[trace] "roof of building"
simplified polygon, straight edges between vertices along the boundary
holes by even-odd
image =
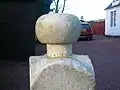
[[[106,20],[104,19],[99,19],[97,20],[92,20],[87,22],[102,22]]]
[[[116,5],[112,6],[112,2],[106,9],[105,7],[105,10],[110,9],[114,7],[120,6],[120,3]]]

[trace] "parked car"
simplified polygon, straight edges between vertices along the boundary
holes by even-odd
[[[80,36],[78,40],[82,38],[89,39],[87,40],[92,40],[93,38],[93,31],[90,24],[88,22],[82,21],[81,24],[81,31],[80,29],[81,33]]]

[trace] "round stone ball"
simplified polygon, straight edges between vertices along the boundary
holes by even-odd
[[[77,41],[80,35],[81,25],[80,21],[75,15],[63,13],[56,13],[54,14],[47,14],[41,16],[41,18],[40,16],[36,22],[35,28],[35,32],[38,39],[41,43],[53,44],[57,43],[55,44],[66,43],[72,43]]]

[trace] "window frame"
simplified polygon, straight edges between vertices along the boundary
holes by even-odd
[[[114,12],[114,28],[116,25],[116,9]]]
[[[113,27],[113,11],[111,11],[110,14],[110,26]]]
[[[116,27],[116,23],[117,11],[115,10],[113,11],[111,11],[110,14],[110,26],[112,27]]]
[[[113,0],[113,2],[117,2],[119,0]]]

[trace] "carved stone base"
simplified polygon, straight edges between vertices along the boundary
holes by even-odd
[[[95,84],[95,76],[93,67],[91,61],[87,55],[78,55],[72,54],[71,56],[62,58],[51,58],[46,56],[48,55],[40,56],[31,56],[29,60],[30,66],[30,90],[94,90]]]

